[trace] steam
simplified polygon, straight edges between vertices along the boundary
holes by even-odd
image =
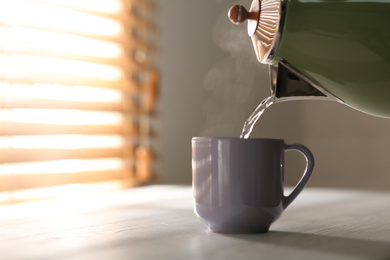
[[[238,137],[245,121],[250,115],[255,107],[262,99],[258,93],[261,83],[265,81],[264,76],[268,73],[267,68],[257,62],[252,45],[251,40],[247,33],[246,24],[235,25],[230,22],[227,16],[229,8],[235,4],[239,4],[248,5],[248,3],[240,3],[224,0],[214,0],[219,3],[223,3],[226,8],[221,8],[221,12],[214,26],[213,38],[217,46],[226,53],[226,57],[215,64],[208,72],[204,80],[204,87],[209,94],[204,106],[204,109],[207,116],[205,122],[203,135],[208,136],[231,136]]]

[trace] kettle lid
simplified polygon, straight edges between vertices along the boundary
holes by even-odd
[[[279,26],[281,14],[281,0],[253,0],[253,1],[248,12],[242,5],[236,5],[230,8],[228,15],[230,20],[235,24],[239,24],[247,20],[248,22],[248,35],[251,37],[256,56],[259,62],[264,63],[269,63],[272,59],[275,51],[277,47],[280,36],[279,30]]]

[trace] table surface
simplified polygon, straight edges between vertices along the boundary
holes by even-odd
[[[390,259],[390,193],[384,192],[354,191],[307,188],[286,210],[266,234],[218,234],[207,231],[203,222],[195,217],[192,208],[192,192],[189,186],[157,186],[159,185],[84,197],[32,202],[0,206],[0,259],[84,259],[144,259],[220,259],[224,260],[233,259],[333,259]]]

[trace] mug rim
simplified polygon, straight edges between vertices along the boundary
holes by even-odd
[[[192,137],[191,141],[198,141],[217,140],[241,140],[245,142],[250,141],[280,141],[284,142],[284,139],[280,138],[249,138],[231,137],[207,137],[195,136],[197,137]]]

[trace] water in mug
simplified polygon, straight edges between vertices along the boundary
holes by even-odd
[[[268,107],[275,103],[276,99],[276,98],[273,94],[262,101],[248,119],[245,123],[241,133],[240,138],[246,139],[249,138],[254,126],[258,120],[264,112]]]

